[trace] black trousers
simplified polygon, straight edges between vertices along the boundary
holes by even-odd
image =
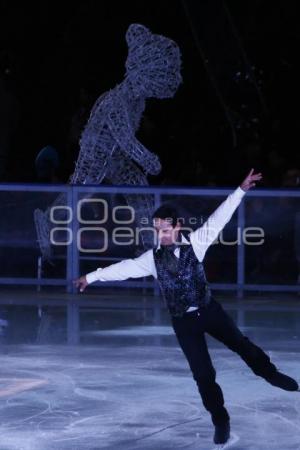
[[[224,399],[222,391],[219,385],[216,381],[216,372],[214,368],[209,354],[205,337],[205,332],[223,343],[231,350],[237,353],[253,371],[257,375],[266,379],[276,372],[277,368],[270,360],[263,350],[254,344],[245,336],[241,332],[219,302],[212,298],[210,303],[207,308],[186,313],[181,317],[175,317],[171,316],[172,325],[180,345],[186,357],[201,396],[204,407],[208,410],[211,415],[214,425],[221,424],[229,420],[229,415],[224,405]]]

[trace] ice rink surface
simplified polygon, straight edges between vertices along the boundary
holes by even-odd
[[[213,428],[210,417],[202,405],[195,382],[167,319],[155,324],[148,320],[141,311],[126,315],[121,311],[107,311],[101,313],[103,318],[97,329],[82,331],[82,344],[78,346],[56,345],[1,345],[0,404],[0,450],[94,450],[98,449],[125,450],[171,450],[175,449],[206,450],[218,449],[213,443]],[[227,408],[231,416],[232,444],[229,448],[237,450],[300,450],[300,392],[287,392],[272,386],[262,379],[254,375],[240,358],[208,335],[207,339],[214,365],[217,371],[217,380],[222,387]],[[279,369],[300,381],[300,308],[275,311],[270,302],[263,312],[254,307],[250,312],[232,314],[238,319],[241,330],[254,342],[265,350]]]

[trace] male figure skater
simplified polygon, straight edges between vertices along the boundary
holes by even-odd
[[[212,296],[206,278],[202,262],[207,250],[230,219],[237,208],[246,192],[262,179],[261,173],[255,174],[252,168],[249,174],[242,183],[209,217],[203,225],[185,237],[182,231],[182,227],[176,209],[163,205],[154,212],[153,217],[154,226],[158,234],[158,245],[156,249],[151,249],[134,259],[126,259],[105,268],[100,268],[74,281],[81,292],[91,283],[95,281],[122,280],[152,275],[157,279],[171,316],[171,322],[179,343],[186,357],[205,407],[211,415],[212,421],[215,427],[214,442],[219,445],[227,442],[230,436],[230,417],[224,405],[223,393],[216,381],[216,373],[209,355],[204,333],[208,333],[239,355],[256,375],[260,376],[273,385],[289,391],[298,391],[298,383],[288,376],[279,372],[264,351],[244,336],[220,304]]]

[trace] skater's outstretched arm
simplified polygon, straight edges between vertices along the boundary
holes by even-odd
[[[254,174],[254,169],[251,170],[240,186],[223,201],[219,207],[212,213],[203,225],[190,234],[190,240],[198,259],[202,261],[208,248],[216,239],[221,231],[228,222],[239,205],[242,199],[248,190],[256,185],[256,181],[260,181],[262,178],[262,173]]]
[[[75,285],[82,293],[87,286],[87,285],[97,281],[121,281],[130,278],[138,278],[152,275],[156,278],[157,274],[156,273],[153,257],[153,250],[148,250],[137,258],[131,259],[125,259],[117,263],[112,264],[104,268],[100,268],[81,277],[74,281]]]

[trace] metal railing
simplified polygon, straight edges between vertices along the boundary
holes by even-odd
[[[221,201],[225,199],[227,195],[233,192],[234,188],[193,188],[173,186],[147,186],[143,187],[129,186],[113,186],[101,185],[97,186],[67,185],[11,184],[0,184],[0,194],[16,192],[29,193],[60,193],[64,191],[67,195],[68,207],[75,211],[80,198],[87,196],[105,194],[109,195],[116,194],[148,194],[154,196],[156,208],[161,203],[161,199],[165,196],[180,197],[184,196],[197,197],[221,197]],[[38,267],[38,261],[35,262],[37,268],[35,277],[0,276],[0,285],[34,285],[38,286],[49,285],[66,286],[68,292],[75,292],[72,281],[80,275],[80,261],[86,259],[99,261],[102,259],[116,261],[124,258],[120,257],[110,258],[98,256],[82,256],[74,242],[67,246],[66,257],[66,278],[43,278]],[[245,246],[242,240],[236,248],[236,282],[209,283],[213,289],[220,290],[231,290],[236,291],[239,298],[243,297],[245,291],[295,292],[300,291],[299,284],[285,284],[247,283],[245,275]],[[242,229],[246,226],[245,207],[245,202],[251,199],[260,198],[264,200],[286,198],[299,200],[296,212],[300,211],[300,193],[297,189],[256,189],[248,192],[241,202],[237,210],[237,228]],[[150,288],[157,289],[155,281],[142,279],[141,281],[129,280],[118,282],[104,282],[108,286],[121,285],[134,288]],[[73,236],[77,235],[79,228],[78,217],[74,214],[70,227]]]

